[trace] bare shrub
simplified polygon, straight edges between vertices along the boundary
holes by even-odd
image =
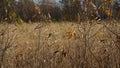
[[[13,67],[13,60],[15,59],[14,56],[14,44],[16,36],[15,34],[14,36],[14,33],[16,29],[12,29],[8,27],[10,26],[7,24],[4,26],[5,27],[1,29],[0,32],[0,66],[1,68],[5,68],[10,65],[11,66]],[[9,54],[9,56],[6,55]],[[8,60],[8,62],[5,61]],[[11,58],[11,59],[10,60],[10,58]],[[11,62],[11,63],[10,64],[10,62]]]
[[[119,29],[120,23],[119,25],[118,21],[111,21],[106,22],[102,21],[101,24],[97,24],[97,22],[93,21],[85,21],[87,22],[77,23],[48,23],[42,24],[44,23],[35,24],[34,26],[29,24],[19,26],[16,32],[19,32],[18,37],[14,43],[13,45],[12,41],[10,41],[8,42],[11,42],[12,46],[5,51],[2,63],[2,67],[5,68],[7,67],[12,68],[22,68],[20,67],[29,68],[57,68],[55,67],[62,68],[90,68],[88,67],[95,68],[119,68],[120,59],[119,54],[120,56],[119,50],[120,52],[119,42],[120,44],[119,39],[117,36],[118,35],[119,37]],[[11,36],[11,32],[9,32],[10,34],[10,38],[12,37],[13,39],[13,36]],[[2,33],[0,30],[0,34],[2,35]],[[4,40],[0,40],[0,44],[2,41]],[[2,55],[2,50],[1,53]]]

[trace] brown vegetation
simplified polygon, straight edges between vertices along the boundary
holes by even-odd
[[[62,7],[57,6],[53,4],[49,4],[49,0],[44,0],[40,3],[37,4],[32,1],[34,0],[20,0],[16,2],[16,0],[0,0],[0,68],[119,68],[120,66],[120,23],[119,19],[120,17],[119,8],[120,8],[118,3],[113,0],[84,0],[84,2],[81,1],[83,0],[61,0],[62,6]],[[72,21],[70,22],[64,22],[66,21]],[[114,4],[113,6],[110,4]]]
[[[114,18],[115,19],[119,19],[120,17],[119,8],[120,8],[119,6],[120,4],[114,0],[83,0],[85,1],[79,0],[62,0],[61,3],[62,4],[64,5],[60,7],[58,6],[53,4],[49,4],[49,2],[46,2],[43,0],[43,2],[35,4],[33,0],[18,0],[20,1],[12,0],[1,0],[0,3],[0,21],[8,21],[8,23],[17,22],[15,21],[20,22],[17,20],[22,20],[26,22],[33,21],[31,22],[46,21],[50,21],[48,20],[57,21],[64,21],[62,20],[69,21],[75,21],[82,20],[84,21],[86,19],[90,20],[94,20],[99,17],[99,18],[104,19],[110,19]]]
[[[118,39],[117,34],[119,37],[120,28],[120,23],[116,21],[100,22],[98,22],[102,24],[97,24],[97,22],[90,21],[86,21],[86,22],[80,24],[78,23],[69,22],[53,23],[45,23],[44,25],[42,21],[41,23],[27,24],[23,23],[22,25],[4,24],[6,23],[0,24],[0,67],[3,68],[22,68],[20,67],[27,68],[74,68],[119,68],[120,64],[120,51],[119,38]]]

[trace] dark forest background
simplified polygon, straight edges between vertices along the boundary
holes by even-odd
[[[43,21],[50,21],[48,20],[55,21],[74,21],[83,20],[83,21],[87,19],[89,20],[93,20],[97,18],[98,16],[101,19],[119,19],[120,17],[120,1],[118,0],[63,0],[59,1],[59,4],[61,4],[61,6],[59,6],[56,4],[49,2],[49,0],[44,0],[39,2],[39,0],[38,1],[38,3],[34,3],[36,2],[32,0],[17,0],[19,1],[13,0],[0,0],[0,21],[8,21],[10,23],[14,22],[18,22],[19,23],[21,21],[29,22],[30,21],[34,22]]]

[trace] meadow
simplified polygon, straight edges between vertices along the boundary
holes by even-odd
[[[111,21],[102,21],[96,22],[98,21],[93,21],[75,22],[41,22],[31,23],[13,24],[9,24],[4,22],[0,24],[0,68],[120,68],[120,21],[113,20]]]

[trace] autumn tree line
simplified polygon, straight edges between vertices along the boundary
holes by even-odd
[[[0,0],[0,21],[7,21],[11,23],[14,22],[18,21],[17,22],[23,21],[27,22],[32,21],[32,22],[45,21],[50,21],[48,20],[55,21],[76,21],[80,20],[83,21],[87,19],[89,20],[106,19],[119,19],[120,17],[120,1],[118,0],[61,0],[58,2],[62,5],[61,6],[55,5],[51,3],[47,2],[44,1],[46,0],[41,1],[37,3],[36,3],[32,0]]]

